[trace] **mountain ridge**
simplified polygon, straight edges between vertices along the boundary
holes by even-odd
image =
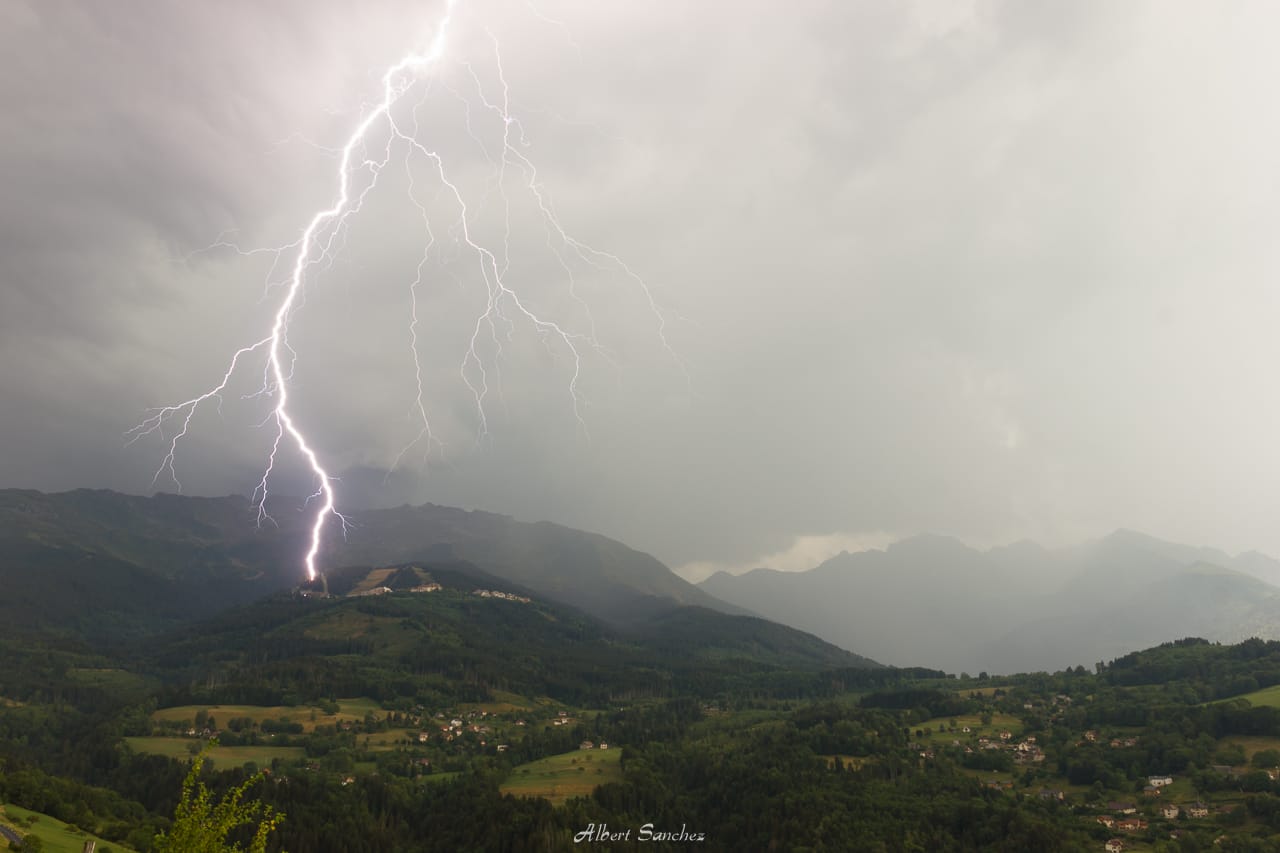
[[[71,620],[75,631],[93,633],[95,625],[132,619],[143,632],[198,618],[295,586],[304,580],[299,562],[310,533],[301,502],[277,497],[268,503],[269,520],[259,520],[255,506],[244,496],[190,497],[162,493],[149,497],[86,489],[57,493],[0,489],[0,577],[9,593],[0,603],[0,617],[20,624],[34,624],[43,610],[79,611],[90,616]],[[607,537],[546,522],[529,523],[492,513],[426,504],[358,513],[345,541],[335,534],[325,541],[320,560],[334,571],[349,565],[390,565],[417,560],[454,558],[617,626],[647,618],[665,609],[691,605],[745,616],[746,610],[719,600],[677,576],[655,558]],[[57,578],[62,589],[52,600],[43,578]],[[85,566],[99,564],[109,569],[84,571]]]
[[[1218,549],[1182,545],[1123,528],[1092,542],[1050,549],[1028,541],[978,550],[950,537],[926,535],[898,542],[885,549],[836,555],[803,573],[756,569],[738,576],[719,571],[699,584],[717,596],[895,666],[925,663],[955,672],[987,670],[995,672],[1050,670],[1093,663],[1124,653],[1125,648],[1152,646],[1184,636],[1203,636],[1228,643],[1252,635],[1280,638],[1280,588],[1267,578],[1280,579],[1280,563],[1254,551],[1232,556]]]

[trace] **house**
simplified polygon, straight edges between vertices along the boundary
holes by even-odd
[[[584,750],[590,750],[594,748],[593,741],[585,740],[580,743],[579,749]]]
[[[1143,791],[1144,796],[1149,797],[1157,797],[1161,795],[1161,790],[1159,787],[1152,785],[1145,785]]]
[[[421,731],[419,734],[418,739],[420,743],[428,742],[429,738],[429,733],[425,731]]]
[[[1152,776],[1148,778],[1149,784],[1157,788],[1172,784],[1173,780],[1171,776]]]
[[[1005,730],[1007,731],[1001,731],[998,736],[1003,741],[1009,741],[1012,737],[1012,732]]]
[[[498,753],[505,752],[509,748],[509,744],[499,744],[496,748]]]
[[[1116,819],[1109,815],[1099,815],[1096,819],[1098,823],[1108,828],[1113,828]]]
[[[1134,832],[1146,829],[1148,825],[1146,821],[1136,817],[1131,817],[1117,822],[1116,828],[1122,831],[1129,832]]]
[[[1065,799],[1065,793],[1061,790],[1041,789],[1038,793],[1039,798],[1045,800],[1057,800],[1061,801]]]
[[[969,726],[965,726],[961,729],[963,733],[969,733],[971,732],[971,728]]]
[[[1209,813],[1208,807],[1199,801],[1188,806],[1186,810],[1188,817],[1195,819],[1208,817]]]
[[[1104,848],[1107,853],[1121,853],[1124,849],[1124,843],[1122,839],[1118,838],[1114,838],[1107,841]]]
[[[1095,730],[1089,730],[1084,732],[1084,738],[1091,742],[1096,742],[1098,738],[1098,732]]]
[[[607,742],[601,742],[599,745],[599,749],[604,750],[608,750],[609,746]]]
[[[1130,815],[1137,813],[1137,808],[1135,804],[1130,802],[1112,801],[1107,804],[1107,810],[1123,814]]]
[[[1166,804],[1161,810],[1162,816],[1167,819],[1175,819],[1180,815],[1180,810],[1178,806],[1174,804]]]

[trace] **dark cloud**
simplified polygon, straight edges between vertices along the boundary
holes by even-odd
[[[294,326],[298,409],[358,505],[435,500],[608,532],[673,563],[734,564],[930,529],[982,543],[1030,536],[1061,542],[1122,525],[1225,547],[1280,551],[1271,519],[1280,497],[1273,376],[1279,126],[1271,108],[1273,10],[1264,5],[1217,9],[1189,4],[847,3],[786,13],[776,4],[464,4],[426,130],[462,185],[485,198],[475,228],[501,240],[489,163],[468,137],[460,99],[476,90],[465,60],[492,97],[498,83],[492,31],[539,177],[569,230],[628,261],[666,310],[667,353],[644,295],[629,277],[579,267],[579,294],[594,307],[590,318],[570,296],[530,204],[513,192],[512,272],[533,306],[585,331],[593,318],[604,350],[583,360],[581,424],[568,394],[569,352],[523,327],[503,341],[484,435],[460,366],[483,297],[445,227],[420,300],[423,379],[431,422],[445,445],[424,463],[421,445],[385,474],[416,432],[406,310],[424,233],[392,170],[345,237],[344,252],[317,276]],[[10,451],[0,458],[0,483],[53,489],[81,485],[147,491],[164,446],[121,439],[148,407],[185,398],[217,381],[229,353],[264,333],[272,257],[206,248],[227,231],[244,248],[288,243],[333,193],[331,152],[376,93],[381,66],[430,34],[437,10],[416,3],[117,4],[19,1],[0,12],[5,132],[0,138],[0,427]],[[269,438],[247,373],[217,411],[202,413],[177,469],[193,493],[251,491]],[[286,469],[280,487],[303,488],[306,479]]]

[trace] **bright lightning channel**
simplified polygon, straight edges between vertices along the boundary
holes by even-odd
[[[293,251],[290,273],[268,334],[234,352],[220,381],[206,392],[179,403],[150,410],[147,418],[125,434],[129,443],[156,433],[164,437],[171,422],[177,426],[167,437],[167,450],[153,477],[153,485],[166,475],[181,492],[176,466],[179,444],[188,434],[195,412],[212,399],[217,405],[246,358],[266,351],[262,388],[252,396],[274,397],[274,405],[262,425],[274,423],[276,431],[254,498],[260,524],[271,519],[266,509],[269,483],[286,436],[309,467],[317,485],[306,504],[315,503],[308,548],[303,559],[308,580],[322,576],[316,565],[327,523],[336,518],[345,536],[349,520],[338,511],[334,481],[290,408],[289,385],[298,355],[287,342],[290,323],[303,295],[309,267],[330,261],[348,218],[356,213],[390,160],[395,142],[405,143],[410,199],[421,213],[427,240],[410,289],[409,345],[414,360],[416,393],[414,409],[422,427],[396,458],[394,468],[411,448],[425,440],[428,450],[435,441],[427,415],[418,347],[418,291],[435,240],[426,206],[416,198],[409,158],[415,153],[429,161],[442,189],[460,211],[456,223],[462,242],[472,254],[487,291],[486,307],[476,319],[458,372],[474,399],[481,437],[487,434],[486,400],[491,388],[481,349],[486,332],[499,357],[503,346],[499,326],[512,327],[507,308],[532,325],[543,337],[561,341],[573,361],[568,390],[575,417],[585,430],[579,399],[583,346],[608,359],[596,336],[594,322],[587,311],[589,331],[572,332],[553,320],[538,316],[506,281],[510,243],[509,203],[504,186],[508,166],[518,169],[546,225],[547,245],[568,277],[570,296],[586,309],[577,292],[568,256],[599,270],[616,269],[638,286],[653,313],[662,346],[674,357],[666,337],[666,320],[644,280],[615,255],[595,249],[571,236],[561,223],[539,183],[536,165],[517,147],[524,144],[522,126],[510,111],[508,86],[496,37],[491,36],[501,94],[496,100],[486,96],[479,78],[467,64],[481,107],[499,118],[503,128],[496,184],[508,216],[502,251],[488,248],[473,237],[467,198],[450,176],[443,157],[420,140],[416,110],[410,130],[398,123],[392,111],[419,78],[442,58],[458,0],[448,0],[427,51],[405,55],[382,74],[382,99],[359,121],[338,154],[336,199],[331,206],[315,213],[296,241],[276,249],[244,251],[220,238],[213,246],[229,246],[246,255],[274,251],[276,258]],[[364,159],[355,166],[369,171],[368,184],[353,193],[352,171],[357,149],[366,150],[372,129],[384,122],[388,132],[382,160]],[[487,149],[471,129],[468,103],[467,130],[483,152]],[[268,275],[268,291],[275,267]]]

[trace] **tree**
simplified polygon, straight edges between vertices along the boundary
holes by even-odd
[[[265,853],[267,836],[284,820],[284,815],[259,801],[245,799],[248,789],[262,780],[264,775],[261,771],[230,791],[215,805],[210,790],[199,779],[206,757],[207,748],[194,758],[189,772],[183,783],[181,798],[175,810],[174,821],[168,833],[162,833],[156,837],[154,850],[160,853],[240,853],[241,847],[227,842],[229,832],[245,825],[257,825],[247,853]],[[216,745],[216,740],[210,740],[209,747]]]

